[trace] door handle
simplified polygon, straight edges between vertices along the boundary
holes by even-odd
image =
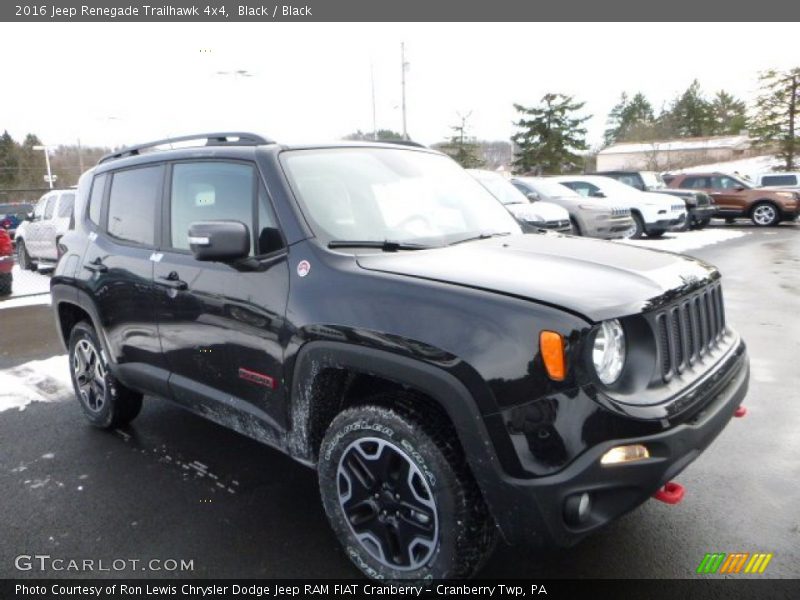
[[[188,288],[188,284],[184,281],[180,279],[178,273],[172,270],[168,275],[164,276],[159,276],[157,283],[163,286],[178,290],[185,290]]]
[[[102,257],[97,257],[92,261],[83,265],[85,269],[93,272],[100,273],[105,273],[108,271],[108,267],[102,263]]]

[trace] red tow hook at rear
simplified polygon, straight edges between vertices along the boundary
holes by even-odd
[[[674,505],[682,501],[685,494],[685,488],[680,484],[671,481],[667,483],[653,495],[653,498],[667,504]]]
[[[741,405],[735,409],[734,413],[734,417],[739,418],[741,418],[747,415],[747,408]]]

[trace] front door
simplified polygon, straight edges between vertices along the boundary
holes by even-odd
[[[205,160],[173,163],[162,220],[165,225],[158,260],[154,264],[154,280],[159,291],[157,298],[160,341],[170,370],[170,390],[173,398],[212,419],[259,437],[269,437],[287,428],[282,381],[283,350],[280,340],[288,294],[288,269],[286,253],[269,200],[252,162]],[[250,258],[236,263],[202,262],[195,260],[189,248],[188,231],[191,222],[230,220],[243,222],[251,233]]]

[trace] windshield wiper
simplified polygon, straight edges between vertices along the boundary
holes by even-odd
[[[482,233],[478,235],[472,236],[455,241],[448,244],[450,246],[468,242],[473,241],[489,239],[494,237],[498,237],[511,235],[511,232],[496,232],[492,233]]]
[[[334,249],[337,248],[371,248],[380,249],[386,252],[394,252],[400,250],[420,250],[432,248],[433,246],[410,242],[403,242],[384,240],[385,241],[365,240],[334,240],[328,243],[328,248]]]

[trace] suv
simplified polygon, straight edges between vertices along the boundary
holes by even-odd
[[[687,218],[685,202],[668,198],[663,195],[650,192],[642,192],[608,177],[593,175],[566,175],[553,177],[553,180],[572,189],[584,197],[603,200],[594,200],[600,202],[612,202],[629,208],[633,219],[634,229],[630,237],[639,238],[643,234],[651,238],[661,237],[666,231],[684,229]]]
[[[25,203],[12,203],[10,204],[0,204],[0,228],[6,231],[11,239],[14,239],[17,227],[21,224],[34,209],[32,205]]]
[[[789,188],[795,190],[800,190],[800,173],[796,172],[770,172],[761,174],[756,177],[756,185],[759,187],[780,187],[785,189]]]
[[[602,171],[595,174],[612,178],[641,191],[645,191],[668,194],[682,198],[685,202],[688,218],[685,223],[685,229],[701,229],[709,224],[716,211],[713,200],[707,193],[698,190],[680,189],[674,189],[668,188],[666,182],[659,173],[652,171]]]
[[[349,558],[369,577],[422,579],[470,576],[481,566],[500,534],[508,543],[541,538],[568,546],[659,493],[676,501],[678,485],[663,487],[709,445],[739,409],[748,385],[749,365],[744,343],[725,321],[719,271],[693,258],[572,236],[527,235],[497,200],[449,157],[425,148],[362,142],[287,147],[251,133],[219,133],[154,142],[109,155],[79,179],[75,227],[61,238],[64,251],[50,284],[55,320],[67,352],[76,396],[87,419],[98,428],[122,427],[139,413],[144,394],[167,398],[202,416],[276,448],[317,471],[324,509]],[[158,150],[168,144],[194,140],[206,145]]]
[[[65,190],[55,190],[44,195],[38,202],[35,207],[31,218],[20,223],[16,230],[15,239],[19,268],[34,271],[39,263],[55,263],[60,256],[59,241],[62,235],[70,228],[73,218],[73,208],[76,192],[73,188]]]
[[[774,226],[785,220],[795,220],[800,214],[800,193],[789,190],[757,188],[744,180],[731,175],[716,172],[714,173],[700,173],[678,174],[669,183],[670,188],[698,189],[709,193],[716,203],[716,216],[725,218],[729,223],[738,218],[750,218],[756,226]]]

